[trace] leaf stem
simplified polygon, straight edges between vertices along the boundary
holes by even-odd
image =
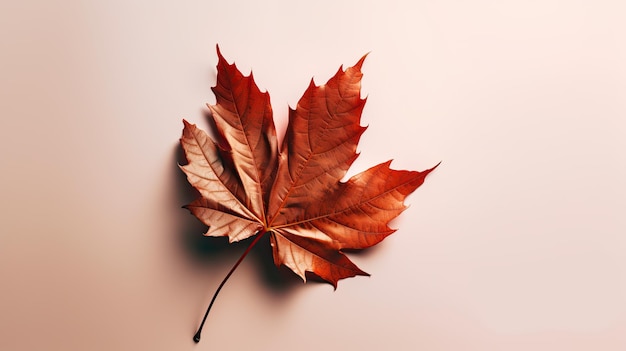
[[[200,325],[196,333],[192,339],[197,343],[200,341],[201,333],[206,320],[211,309],[218,295],[222,288],[235,270],[252,249],[267,232],[267,231],[257,235],[256,237],[247,248],[222,281],[215,292],[212,298],[204,316]]]

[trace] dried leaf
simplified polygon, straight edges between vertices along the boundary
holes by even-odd
[[[219,145],[195,126],[185,121],[181,141],[188,163],[181,167],[190,182],[202,196],[185,207],[209,227],[206,236],[228,236],[231,242],[245,239],[255,235],[269,234],[275,264],[287,266],[306,281],[306,272],[313,273],[336,287],[340,279],[366,274],[344,255],[343,249],[363,249],[376,244],[395,231],[387,225],[405,209],[404,199],[424,182],[425,177],[437,166],[421,172],[390,169],[390,161],[377,165],[343,182],[341,180],[357,157],[356,149],[360,138],[366,128],[359,124],[365,101],[360,95],[363,57],[352,67],[340,70],[325,84],[317,87],[312,80],[295,108],[289,111],[289,122],[284,140],[279,153],[269,96],[259,90],[252,76],[245,76],[232,64],[227,63],[218,48],[217,83],[213,90],[216,97],[216,105],[208,105],[217,130]]]

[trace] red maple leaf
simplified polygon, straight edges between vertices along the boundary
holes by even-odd
[[[317,87],[312,80],[296,107],[289,110],[289,123],[279,152],[268,92],[259,91],[252,76],[245,76],[232,64],[227,63],[218,48],[217,83],[212,89],[216,97],[216,105],[208,105],[215,125],[219,143],[214,142],[204,131],[185,121],[181,141],[188,163],[181,167],[192,186],[199,191],[200,197],[185,207],[209,227],[206,236],[228,236],[231,242],[256,237],[216,291],[209,309],[223,285],[241,261],[262,236],[269,235],[275,264],[287,266],[306,281],[306,272],[311,272],[336,287],[338,280],[359,275],[369,275],[360,269],[342,252],[346,249],[363,249],[376,244],[395,231],[387,225],[405,209],[404,199],[424,182],[425,177],[436,167],[420,172],[390,169],[390,161],[379,164],[341,183],[348,169],[357,157],[356,147],[365,128],[359,124],[365,101],[360,95],[362,58],[352,67],[340,70],[325,84]],[[194,339],[199,340],[201,326]]]

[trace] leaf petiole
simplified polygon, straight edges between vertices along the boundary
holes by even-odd
[[[220,291],[232,274],[243,260],[248,254],[251,250],[260,240],[267,232],[266,230],[265,232],[256,235],[254,239],[228,273],[222,281],[215,292],[212,298],[204,316],[200,325],[196,333],[193,338],[194,342],[198,343],[200,340],[202,330],[209,313]]]

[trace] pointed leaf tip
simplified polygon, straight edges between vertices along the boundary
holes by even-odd
[[[363,55],[353,67],[354,67],[360,70],[365,60],[370,53],[371,51]]]
[[[216,50],[218,57],[223,59],[223,56],[220,49],[219,44],[216,44]]]
[[[440,162],[436,164],[436,165],[431,168],[425,171],[429,173],[433,171],[440,165],[441,165],[442,161],[440,161]]]

